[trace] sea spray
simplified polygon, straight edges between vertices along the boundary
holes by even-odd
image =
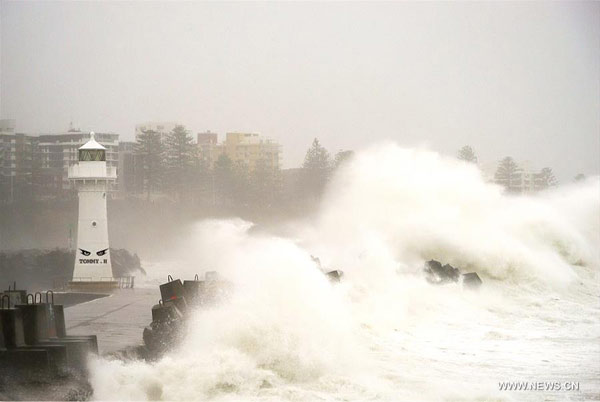
[[[99,359],[92,363],[92,383],[97,399],[165,399],[248,398],[301,400],[316,399],[420,399],[498,397],[494,384],[519,371],[521,375],[560,376],[577,373],[599,374],[593,360],[600,357],[597,302],[598,242],[600,235],[600,186],[597,178],[528,197],[508,195],[499,187],[485,181],[476,166],[423,150],[405,149],[389,144],[361,152],[335,175],[315,221],[298,224],[290,237],[251,233],[252,224],[239,219],[198,221],[177,253],[177,262],[168,269],[175,276],[191,277],[200,270],[216,270],[234,285],[231,298],[218,306],[195,312],[182,345],[156,362],[124,361]],[[463,292],[458,284],[435,288],[424,280],[421,272],[423,261],[434,258],[481,274],[485,286],[478,292]],[[324,266],[345,271],[343,283],[332,286],[310,258],[317,254]],[[543,353],[549,365],[538,358]],[[592,390],[599,385],[590,379]]]
[[[523,280],[541,281],[557,286],[568,285],[575,277],[571,265],[575,263],[597,264],[596,240],[600,231],[600,188],[597,178],[583,185],[532,197],[506,195],[500,187],[486,182],[475,165],[427,151],[401,148],[387,144],[358,154],[353,162],[338,173],[323,204],[317,224],[304,235],[306,247],[318,249],[322,260],[336,266],[343,266],[350,276],[356,273],[370,276],[374,269],[382,273],[378,265],[361,268],[365,256],[372,255],[377,258],[384,254],[400,268],[415,271],[422,261],[433,258],[467,269],[476,270],[484,275],[513,282]]]
[[[351,318],[343,286],[335,288],[317,268],[308,254],[289,240],[269,237],[248,235],[249,223],[238,220],[202,222],[195,229],[195,239],[205,239],[207,248],[190,252],[193,259],[203,259],[217,265],[222,276],[232,283],[232,296],[219,305],[196,311],[190,320],[187,335],[181,345],[160,361],[150,364],[136,362],[138,370],[130,371],[131,367],[121,362],[96,362],[95,365],[108,364],[101,370],[94,370],[95,396],[100,399],[151,399],[156,397],[168,399],[201,399],[230,393],[267,396],[286,384],[307,384],[341,378],[359,371],[364,351],[354,335],[358,329]],[[123,378],[129,379],[124,387],[119,386]],[[166,379],[157,383],[156,378]],[[235,252],[227,252],[230,246]]]

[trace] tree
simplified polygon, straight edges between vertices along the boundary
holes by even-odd
[[[457,158],[464,161],[472,163],[477,163],[478,159],[473,150],[470,146],[466,145],[465,145],[458,151]]]
[[[233,199],[235,191],[235,183],[233,169],[233,161],[225,154],[221,154],[214,164],[213,174],[214,180],[214,192],[220,203],[230,203]]]
[[[323,190],[329,177],[331,169],[331,160],[328,152],[324,147],[323,148],[316,137],[312,143],[311,147],[307,151],[302,168],[303,168],[303,177],[302,182],[304,191],[314,196],[319,196]]]
[[[505,187],[509,192],[519,192],[520,188],[521,170],[511,157],[505,157],[500,163],[495,173],[494,179],[496,183],[501,185]]]
[[[279,168],[269,166],[265,160],[258,160],[250,176],[250,201],[255,208],[262,210],[270,208],[280,200],[282,187],[281,173]]]
[[[196,166],[197,154],[197,149],[193,142],[193,140],[184,126],[178,125],[168,134],[165,143],[167,172],[169,188],[174,191],[179,199],[183,193],[189,192],[194,176],[194,167]]]
[[[339,168],[340,166],[348,161],[353,158],[354,154],[354,151],[350,150],[341,150],[336,153],[333,164],[335,169]]]
[[[585,174],[579,173],[574,177],[574,181],[577,182],[584,181],[586,178]]]
[[[248,204],[250,196],[250,174],[248,164],[241,160],[237,160],[232,166],[233,188],[233,203],[239,206],[246,207]]]
[[[545,166],[539,173],[535,175],[535,186],[537,190],[541,190],[550,187],[556,186],[558,183],[553,173],[551,168]]]
[[[213,177],[214,179],[213,173],[207,161],[201,158],[196,158],[194,166],[192,171],[191,188],[197,201],[212,204],[214,200],[214,191],[213,186],[214,182]]]
[[[147,194],[147,199],[150,199],[150,194],[160,188],[164,174],[165,166],[165,155],[164,146],[161,140],[160,134],[152,130],[147,130],[142,132],[138,137],[133,151],[139,156],[141,168],[143,186]]]

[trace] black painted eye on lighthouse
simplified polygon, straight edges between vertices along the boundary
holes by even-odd
[[[91,255],[91,252],[88,251],[80,248],[79,250],[81,251],[82,255],[87,256]]]
[[[97,256],[102,256],[106,254],[106,253],[109,249],[107,247],[106,249],[100,250],[96,252]]]

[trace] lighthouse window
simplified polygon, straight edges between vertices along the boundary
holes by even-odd
[[[97,222],[96,221],[92,221],[92,226],[95,227],[97,226]]]
[[[84,150],[79,150],[79,161],[106,161],[105,150],[101,149],[82,149]]]

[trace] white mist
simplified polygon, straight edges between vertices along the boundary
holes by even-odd
[[[580,393],[557,393],[555,399],[580,398],[597,394],[600,387],[600,310],[597,302],[600,229],[600,186],[597,178],[532,197],[506,197],[499,187],[483,181],[477,167],[424,150],[404,149],[388,143],[359,153],[354,161],[336,174],[314,223],[297,225],[292,236],[286,238],[248,232],[252,224],[239,220],[198,222],[187,243],[182,245],[186,257],[168,268],[175,276],[190,277],[200,270],[216,270],[233,283],[235,291],[227,303],[195,313],[182,346],[155,363],[98,359],[92,363],[92,383],[96,399],[169,400],[219,399],[330,400],[535,399],[541,396],[535,393],[514,394],[498,391],[498,381],[581,381]],[[430,286],[421,275],[422,262],[432,258],[480,273],[485,285],[477,292],[463,291],[458,285]],[[344,283],[332,286],[310,259],[310,254],[319,256],[324,266],[345,271]]]

